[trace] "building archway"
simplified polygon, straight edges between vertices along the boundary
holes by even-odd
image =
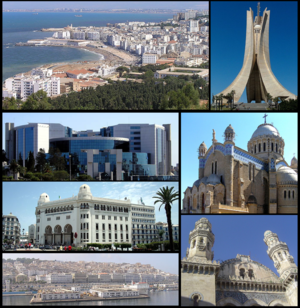
[[[73,242],[73,237],[72,226],[70,224],[66,224],[68,225],[65,225],[64,230],[64,244],[67,245],[71,245]]]
[[[60,225],[56,225],[54,229],[54,244],[57,245],[61,245],[62,243],[62,227]]]
[[[51,245],[52,243],[52,227],[48,225],[47,227],[46,225],[44,237],[45,237],[45,243],[43,244],[47,245]]]

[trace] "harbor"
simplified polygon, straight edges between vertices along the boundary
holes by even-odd
[[[95,301],[101,301],[120,300],[126,300],[139,299],[143,299],[150,298],[150,296],[146,295],[137,295],[139,296],[120,297],[116,297],[102,298],[95,296],[89,296],[84,298],[76,299],[67,299],[47,300],[42,300],[41,298],[37,298],[33,297],[30,301],[30,304],[34,304],[51,303],[73,302]]]

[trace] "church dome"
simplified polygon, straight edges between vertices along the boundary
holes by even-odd
[[[91,199],[92,195],[90,187],[86,184],[82,184],[84,185],[81,185],[79,190],[78,197],[79,199],[84,198],[86,198]]]
[[[292,169],[289,167],[282,165],[277,169],[276,176],[277,183],[282,184],[296,184],[297,186],[298,180],[297,173]]]
[[[50,199],[48,195],[49,194],[44,193],[43,192],[40,196],[38,203],[38,204],[48,202],[50,201]]]
[[[258,127],[253,134],[251,138],[252,139],[261,136],[265,135],[269,135],[277,137],[280,137],[280,135],[278,131],[272,124],[269,124],[265,123],[267,124],[262,124],[258,126]]]
[[[201,179],[199,179],[194,182],[193,186],[196,185],[194,186],[199,187],[201,183],[202,183],[206,184],[207,178],[208,177],[204,177]]]
[[[199,156],[203,157],[204,156],[205,156],[207,149],[207,147],[205,143],[204,144],[204,140],[200,145],[198,150],[199,152]]]
[[[200,148],[201,147],[207,148],[206,143],[205,145],[204,141],[200,144]]]
[[[221,183],[220,178],[220,177],[215,174],[211,174],[207,179],[206,183],[209,184],[210,184],[214,185],[219,184]]]

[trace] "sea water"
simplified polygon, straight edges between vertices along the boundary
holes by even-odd
[[[45,64],[50,63],[85,61],[96,61],[100,59],[100,56],[85,50],[72,48],[60,47],[36,46],[15,46],[15,43],[22,42],[26,42],[31,39],[41,39],[52,36],[54,32],[44,32],[36,31],[44,28],[62,28],[72,24],[74,26],[95,26],[99,27],[104,26],[108,23],[114,23],[130,21],[137,21],[154,22],[165,21],[173,16],[169,14],[141,14],[119,13],[80,13],[81,17],[75,17],[75,13],[41,13],[34,15],[29,12],[3,12],[3,72],[2,81],[16,74],[29,71],[35,67]]]

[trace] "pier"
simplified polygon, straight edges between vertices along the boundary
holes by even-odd
[[[70,302],[89,301],[101,301],[118,300],[133,299],[137,299],[150,298],[150,296],[146,295],[138,295],[140,296],[121,297],[115,297],[103,298],[99,297],[91,296],[85,298],[75,299],[67,299],[47,300],[43,300],[40,298],[33,297],[30,301],[30,304],[52,303]]]

